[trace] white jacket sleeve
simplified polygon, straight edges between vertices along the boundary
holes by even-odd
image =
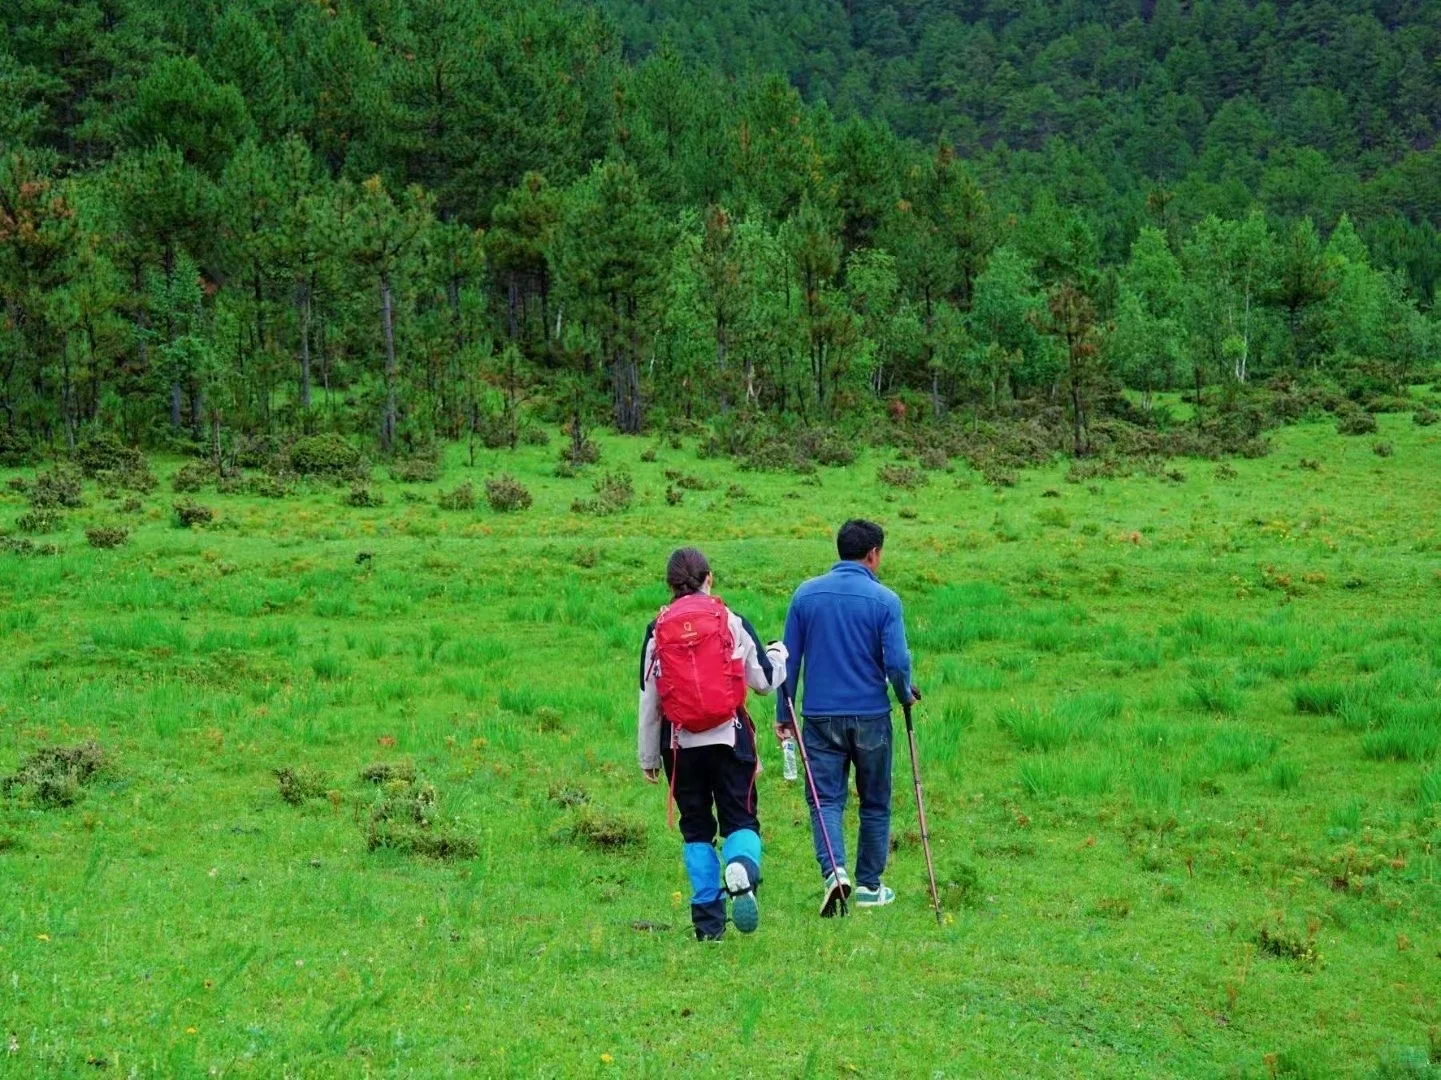
[[[763,646],[753,626],[747,620],[731,612],[733,635],[737,643],[737,648],[744,662],[745,676],[749,689],[763,695],[770,694],[785,682],[788,653],[784,644],[778,640],[768,646]]]
[[[641,654],[640,691],[637,732],[637,750],[639,767],[643,770],[659,769],[662,765],[660,742],[661,715],[658,691],[654,675],[653,652],[653,625],[647,631]]]

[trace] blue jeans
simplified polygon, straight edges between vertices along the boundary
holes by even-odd
[[[856,716],[805,717],[802,737],[820,806],[807,790],[816,856],[823,878],[832,872],[831,854],[827,849],[827,837],[837,865],[846,866],[843,814],[848,794],[848,777],[852,764],[855,768],[860,820],[858,857],[855,869],[855,883],[870,888],[877,888],[888,857],[893,739],[890,713],[878,715]]]

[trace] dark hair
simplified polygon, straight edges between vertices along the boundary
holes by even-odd
[[[668,560],[666,570],[666,582],[671,589],[674,597],[678,599],[701,591],[711,570],[708,561],[702,552],[695,548],[681,548],[673,552]]]
[[[844,523],[838,531],[836,541],[838,555],[843,560],[853,561],[862,559],[873,549],[883,548],[884,542],[884,530],[878,525],[865,519],[852,519]]]

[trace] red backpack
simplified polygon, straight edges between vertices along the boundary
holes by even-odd
[[[663,715],[675,728],[693,732],[709,730],[734,719],[747,698],[743,661],[735,656],[735,640],[730,628],[728,608],[717,598],[698,593],[681,598],[660,611],[654,627],[654,662],[657,666],[656,682]]]

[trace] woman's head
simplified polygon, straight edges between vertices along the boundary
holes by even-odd
[[[669,558],[666,570],[666,581],[676,599],[693,594],[708,591],[711,579],[711,571],[707,558],[696,548],[681,548],[673,552]]]

